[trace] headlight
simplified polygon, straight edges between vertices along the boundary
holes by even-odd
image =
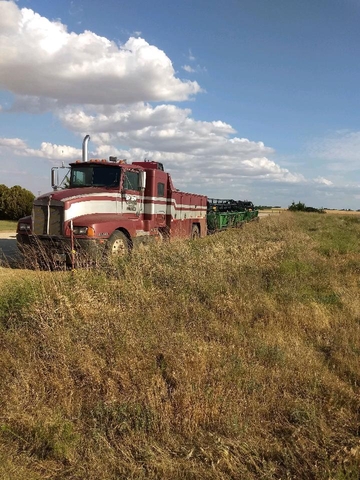
[[[75,226],[74,225],[73,230],[74,235],[81,235],[94,236],[95,234],[95,232],[93,228],[91,227],[79,226]]]
[[[86,235],[87,233],[88,227],[84,227],[74,226],[73,229],[73,233],[76,235]]]
[[[19,231],[25,231],[29,232],[31,229],[31,225],[26,223],[20,223],[19,226]]]

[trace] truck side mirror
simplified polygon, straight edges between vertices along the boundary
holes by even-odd
[[[58,186],[58,167],[53,167],[51,170],[51,185],[54,190],[57,190]]]

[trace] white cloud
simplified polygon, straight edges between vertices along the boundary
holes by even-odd
[[[26,95],[17,95],[14,100],[13,104],[9,108],[4,111],[9,112],[14,112],[18,113],[24,112],[32,114],[41,114],[52,110],[56,110],[57,106],[57,102],[55,99]]]
[[[0,21],[1,35],[5,35],[14,31],[14,26],[20,22],[21,17],[20,12],[18,8],[14,2],[10,1],[0,1]]]
[[[70,1],[69,13],[71,16],[75,16],[76,17],[82,14],[83,12],[83,7],[81,3],[73,0]]]
[[[189,73],[191,73],[195,72],[195,69],[188,65],[184,65],[183,67],[182,65],[182,69]]]
[[[147,158],[165,163],[175,176],[184,180],[186,175],[190,181],[192,176],[197,175],[204,184],[209,177],[220,179],[250,178],[278,182],[293,183],[306,182],[302,175],[294,174],[266,157],[274,153],[272,148],[265,146],[263,142],[257,142],[235,136],[236,132],[232,126],[222,121],[205,122],[191,119],[191,109],[184,109],[171,105],[159,105],[155,107],[144,103],[138,103],[130,106],[118,105],[111,107],[89,106],[84,109],[68,107],[58,112],[59,118],[67,128],[82,135],[90,133],[92,142],[97,145],[97,153],[101,156],[115,155],[124,157],[131,161]],[[126,145],[127,149],[116,147]]]
[[[152,127],[160,127],[164,125],[172,125],[184,121],[191,112],[191,109],[182,109],[172,105],[160,105],[153,107],[148,104],[140,103],[128,106],[120,105],[107,106],[103,107],[100,106],[84,108],[76,107],[78,108],[69,107],[65,109],[59,110],[58,115],[64,126],[70,130],[81,132],[99,133],[124,132],[146,129]]]
[[[308,149],[310,154],[326,161],[329,163],[328,168],[333,171],[351,171],[359,169],[360,133],[359,131],[340,130],[331,134],[324,138],[320,138],[316,139],[310,144]]]
[[[50,160],[55,160],[62,161],[60,160],[69,161],[81,159],[82,154],[82,150],[80,149],[69,146],[52,144],[48,142],[42,142],[40,149],[34,149],[26,148],[23,153],[23,155],[27,156],[44,158]]]
[[[328,186],[332,186],[333,184],[333,182],[323,177],[318,177],[314,179],[314,182],[317,183],[322,184]]]
[[[18,138],[0,138],[0,147],[20,148],[26,148],[26,143],[22,140]]]
[[[187,57],[189,61],[195,61],[196,59],[196,58],[193,54],[191,49],[189,49],[188,56],[189,57]]]
[[[147,43],[144,39],[130,37],[126,43],[120,46],[106,38],[89,31],[79,34],[68,32],[66,26],[59,21],[51,21],[26,8],[21,9],[12,1],[0,0],[0,86],[18,95],[46,97],[57,100],[61,104],[77,103],[92,104],[103,104],[126,103],[141,101],[182,101],[201,91],[197,82],[184,81],[176,77],[172,63],[163,51]]]
[[[81,159],[82,149],[75,148],[70,146],[52,144],[48,142],[42,142],[39,149],[29,148],[26,142],[18,138],[0,138],[0,150],[6,149],[7,150],[13,152],[13,154],[19,156],[43,158],[48,160],[67,161],[71,161],[77,159]]]
[[[178,182],[192,184],[193,178],[197,178],[197,185],[205,186],[211,179],[219,184],[223,184],[238,179],[261,179],[275,182],[294,183],[306,181],[301,175],[292,174],[289,170],[282,168],[273,161],[262,155],[273,151],[269,148],[264,146],[263,142],[252,142],[246,139],[233,138],[229,139],[227,131],[232,131],[231,127],[221,122],[198,122],[188,119],[184,123],[184,130],[167,130],[153,131],[149,128],[133,132],[126,136],[123,132],[105,133],[96,133],[91,136],[91,144],[92,156],[99,158],[106,158],[111,155],[126,158],[129,162],[147,159],[162,162]],[[14,155],[22,157],[42,158],[52,162],[71,161],[81,158],[81,149],[65,145],[58,145],[43,141],[39,149],[30,148],[25,142],[17,138],[1,138],[0,147],[11,149]],[[130,148],[117,147],[118,143],[122,145],[126,142]],[[185,130],[188,126],[192,130]]]
[[[172,173],[176,187],[191,191],[239,198],[255,183],[273,185],[277,190],[287,185],[303,185],[310,183],[301,175],[283,167],[270,158],[274,155],[274,150],[263,143],[240,137],[232,126],[222,120],[200,121],[192,118],[190,109],[168,104],[150,105],[151,101],[165,102],[185,100],[202,90],[196,82],[183,81],[177,77],[171,62],[164,52],[140,38],[131,37],[121,46],[88,30],[79,35],[70,31],[59,21],[51,21],[26,8],[21,9],[12,1],[0,0],[0,85],[17,95],[10,111],[38,114],[51,110],[66,129],[79,135],[91,134],[90,155],[104,158],[113,155],[133,161],[147,158],[164,163],[166,170]],[[66,145],[59,145],[44,141],[39,148],[30,148],[26,142],[18,138],[1,138],[0,149],[18,156],[22,162],[24,157],[43,159],[52,162],[71,161],[81,158],[81,149]],[[188,73],[206,71],[195,63],[182,66]],[[188,62],[195,62],[196,58],[189,49]],[[319,177],[316,183],[326,185],[327,180]],[[71,9],[77,5],[72,1]]]
[[[198,65],[194,68],[189,65],[185,65],[181,67],[183,68],[182,69],[189,73],[202,72],[207,72],[207,69],[204,67],[200,67],[202,66]]]

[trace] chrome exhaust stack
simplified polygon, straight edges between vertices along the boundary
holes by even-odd
[[[90,139],[90,135],[86,135],[83,140],[82,147],[82,161],[84,162],[88,162],[88,143]]]

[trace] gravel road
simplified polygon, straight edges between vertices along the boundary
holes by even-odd
[[[21,259],[21,255],[17,248],[16,239],[16,232],[0,232],[0,264],[8,264],[12,265],[15,262]]]

